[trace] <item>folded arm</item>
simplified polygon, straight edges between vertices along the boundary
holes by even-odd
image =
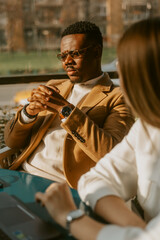
[[[118,143],[119,143],[128,132],[134,122],[134,118],[130,113],[125,104],[122,95],[119,95],[113,102],[109,107],[107,103],[102,102],[98,105],[93,108],[86,114],[83,109],[75,108],[71,114],[66,121],[62,123],[62,127],[70,134],[82,150],[84,152],[94,161],[97,162],[101,158],[108,152]],[[83,139],[83,141],[80,140]]]

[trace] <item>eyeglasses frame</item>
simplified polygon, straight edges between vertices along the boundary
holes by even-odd
[[[64,62],[68,56],[69,55],[70,55],[72,59],[77,59],[81,57],[79,56],[81,56],[83,52],[86,52],[84,51],[94,46],[92,45],[89,46],[85,48],[72,50],[70,51],[66,51],[62,53],[57,54],[57,58],[61,61]],[[77,52],[79,55],[75,57],[71,55],[73,54],[71,53],[75,53],[73,52]],[[63,58],[62,58],[62,54],[66,55],[64,60]]]

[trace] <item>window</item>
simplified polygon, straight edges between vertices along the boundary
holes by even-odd
[[[160,5],[160,0],[107,0],[54,0],[18,0],[12,1],[0,0],[1,9],[0,10],[0,60],[1,64],[0,69],[0,76],[16,74],[28,74],[49,73],[62,72],[61,65],[56,58],[57,51],[59,50],[61,33],[66,26],[76,21],[83,20],[89,20],[95,22],[100,28],[102,32],[104,41],[104,47],[102,64],[106,64],[115,59],[116,57],[116,52],[115,50],[118,39],[124,29],[134,22],[144,18],[160,14],[159,13]],[[72,6],[72,11],[70,11],[70,6]],[[108,51],[111,54],[107,54]]]

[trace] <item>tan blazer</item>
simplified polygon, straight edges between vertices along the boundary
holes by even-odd
[[[83,98],[64,123],[60,124],[67,132],[64,142],[64,149],[63,160],[64,174],[69,185],[75,189],[77,186],[77,182],[81,175],[88,171],[92,167],[96,164],[96,162],[114,147],[127,133],[134,122],[134,119],[127,108],[124,102],[123,96],[119,87],[115,87],[110,79],[109,80],[108,74],[104,74],[104,75],[97,84],[93,88],[89,94]],[[21,154],[8,169],[16,170],[29,156],[39,144],[50,125],[52,122],[52,128],[54,123],[54,119],[56,115],[47,111],[42,111],[34,122],[27,124],[22,123],[20,119],[20,109],[15,117],[15,118],[8,122],[5,129],[5,141],[7,146],[14,148],[24,148]],[[69,94],[73,86],[69,79],[65,79],[61,80],[51,80],[46,84],[52,86],[59,88],[61,95],[66,98]]]

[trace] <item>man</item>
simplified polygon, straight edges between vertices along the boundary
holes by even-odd
[[[15,118],[8,123],[5,130],[5,140],[7,145],[12,148],[23,148],[21,155],[17,158],[9,168],[16,169],[20,166],[27,172],[57,181],[62,181],[66,179],[69,185],[75,189],[77,186],[77,182],[81,175],[88,171],[101,158],[115,146],[127,133],[134,121],[132,116],[125,105],[123,97],[119,87],[115,87],[107,74],[102,72],[101,67],[101,60],[103,44],[102,36],[98,27],[93,23],[82,21],[71,25],[62,32],[61,47],[61,53],[57,56],[62,62],[63,67],[70,79],[54,80],[50,80],[46,86],[41,85],[36,89],[33,90],[29,99],[29,105],[25,105],[23,109],[19,110]]]

